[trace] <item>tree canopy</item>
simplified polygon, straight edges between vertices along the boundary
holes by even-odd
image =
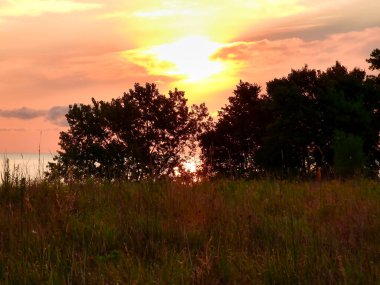
[[[380,70],[380,49],[374,49],[370,55],[370,58],[366,60],[367,62],[371,64],[369,68],[372,70]]]
[[[60,134],[60,150],[55,158],[55,162],[49,164],[51,177],[60,177],[81,179],[87,177],[114,179],[122,179],[136,181],[149,177],[159,177],[173,175],[175,167],[179,165],[185,152],[194,148],[198,134],[206,127],[208,115],[206,105],[193,106],[189,108],[183,92],[176,89],[169,92],[168,97],[160,94],[155,84],[148,84],[144,86],[137,84],[120,98],[113,99],[109,102],[92,100],[92,104],[88,105],[83,104],[70,106],[67,116],[69,130]]]
[[[357,68],[350,71],[340,63],[336,63],[324,71],[312,69],[306,66],[298,70],[292,70],[287,76],[268,81],[265,94],[257,84],[240,81],[226,105],[219,112],[216,120],[212,121],[204,104],[188,107],[184,92],[175,89],[166,95],[160,94],[155,84],[148,83],[144,86],[137,84],[120,98],[113,99],[109,102],[92,100],[92,104],[75,104],[70,106],[67,118],[69,129],[60,134],[60,149],[54,163],[49,164],[48,176],[53,177],[82,179],[88,177],[137,181],[150,177],[157,178],[174,175],[174,170],[182,165],[185,153],[195,151],[199,147],[206,175],[248,178],[264,175],[308,177],[320,169],[328,176],[349,176],[360,173],[377,177],[380,169],[380,150],[379,145],[380,123],[380,76],[367,75],[365,71]],[[380,70],[380,50],[375,49],[367,60],[372,70]]]
[[[225,106],[218,114],[218,120],[210,130],[202,134],[200,140],[200,144],[203,154],[203,158],[211,173],[217,173],[222,175],[246,177],[251,177],[257,170],[257,165],[255,161],[255,155],[257,151],[262,145],[262,139],[264,134],[265,128],[269,121],[270,114],[267,109],[268,98],[259,96],[261,88],[257,85],[241,81],[234,91],[234,96],[229,98],[229,105]]]
[[[297,176],[306,177],[314,174],[317,169],[322,169],[326,175],[335,175],[344,176],[362,173],[374,176],[378,175],[380,160],[379,137],[379,121],[380,87],[379,80],[372,76],[367,76],[365,71],[356,68],[350,71],[337,61],[336,64],[325,71],[311,69],[307,66],[299,70],[292,70],[287,77],[277,78],[267,83],[267,94],[260,94],[260,88],[255,84],[240,82],[229,102],[219,113],[217,121],[210,130],[201,136],[202,153],[206,164],[212,174],[236,177],[248,177],[258,175]],[[377,68],[379,53],[375,50],[368,61],[373,69]]]

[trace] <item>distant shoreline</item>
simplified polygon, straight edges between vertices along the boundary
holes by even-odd
[[[56,153],[28,153],[16,152],[8,153],[0,153],[0,174],[3,174],[4,170],[4,166],[9,163],[10,170],[12,174],[17,175],[21,175],[30,178],[36,178],[40,176],[43,172],[47,170],[48,163],[53,161],[53,159]]]

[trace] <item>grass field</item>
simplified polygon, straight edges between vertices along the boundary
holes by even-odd
[[[91,182],[72,185],[50,184],[42,182],[9,181],[0,187],[0,284],[380,284],[380,186],[377,181],[359,180],[342,182],[333,181],[320,184],[303,182],[259,181],[237,181],[221,180],[197,184],[191,186],[173,182],[148,183],[98,184]]]

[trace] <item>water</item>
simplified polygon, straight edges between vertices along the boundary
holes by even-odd
[[[4,171],[4,164],[7,158],[9,161],[10,172],[19,175],[19,176],[33,179],[39,177],[43,176],[43,174],[47,169],[48,162],[52,162],[54,154],[46,154],[24,153],[0,153],[0,175],[3,175]]]

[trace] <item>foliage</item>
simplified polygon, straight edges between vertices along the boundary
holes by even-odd
[[[363,167],[365,163],[365,156],[363,152],[363,142],[361,138],[350,134],[346,135],[345,132],[337,131],[335,135],[334,140],[332,145],[334,153],[334,168],[337,174],[342,177],[349,177],[354,175],[359,174],[363,171]]]
[[[315,135],[316,112],[314,102],[315,92],[314,94],[317,78],[316,70],[310,70],[306,67],[299,71],[294,70],[289,74],[287,78],[275,79],[267,83],[267,91],[270,102],[269,106],[269,110],[272,114],[272,120],[267,124],[263,139],[263,146],[260,150],[257,157],[257,162],[267,171],[273,173],[281,173],[281,175],[288,175],[296,173],[305,173],[311,162],[311,154],[314,150],[311,143],[313,134]]]
[[[55,163],[50,163],[50,177],[59,177],[79,179],[92,177],[96,178],[121,179],[136,181],[150,177],[156,178],[173,175],[174,167],[179,165],[186,150],[193,149],[196,142],[197,135],[207,126],[207,109],[204,104],[189,109],[183,92],[177,90],[169,92],[168,96],[161,95],[155,85],[147,83],[145,87],[137,84],[120,98],[113,99],[109,102],[92,100],[92,105],[76,104],[70,107],[68,114],[66,115],[70,130],[60,133],[60,150],[55,158]]]
[[[292,70],[286,77],[273,79],[267,83],[266,94],[262,94],[259,85],[240,81],[226,105],[218,112],[218,119],[214,122],[209,118],[206,105],[187,107],[187,102],[182,91],[169,92],[168,96],[161,95],[154,84],[136,85],[121,97],[108,102],[92,100],[90,105],[72,105],[66,117],[69,124],[69,130],[60,134],[60,149],[54,163],[49,164],[48,176],[69,179],[95,178],[118,179],[133,181],[151,178],[173,177],[175,169],[182,169],[185,152],[195,153],[200,146],[206,175],[245,178],[272,175],[279,177],[310,177],[320,170],[329,177],[353,175],[359,168],[365,175],[377,177],[380,169],[380,149],[379,144],[380,122],[380,77],[372,76],[357,68],[350,71],[340,62],[323,71],[310,69],[307,65],[298,70]],[[379,50],[375,49],[368,60],[372,69],[379,69]],[[358,152],[358,161],[345,164],[344,157],[348,151],[354,152],[355,148]],[[338,147],[337,132],[342,132],[347,139],[341,140],[342,148]]]
[[[256,151],[261,147],[261,142],[268,119],[269,114],[266,109],[267,98],[260,97],[260,86],[241,81],[234,92],[234,96],[229,98],[229,105],[225,106],[219,113],[219,118],[214,127],[201,135],[200,144],[203,150],[203,156],[206,164],[210,167],[212,171],[222,175],[238,176],[243,177],[250,177],[257,171],[257,167],[254,158]]]
[[[249,177],[255,175],[276,175],[282,177],[298,176],[305,177],[313,175],[316,169],[323,169],[326,176],[341,175],[340,171],[353,174],[358,167],[366,170],[366,175],[377,176],[380,164],[379,134],[380,130],[380,81],[375,77],[366,75],[365,71],[356,68],[350,71],[337,61],[336,64],[325,71],[310,69],[306,66],[299,70],[292,70],[287,77],[277,78],[267,83],[267,95],[260,94],[260,88],[254,84],[240,82],[226,106],[219,113],[218,119],[212,128],[201,136],[201,144],[204,161],[213,173],[235,177]],[[344,132],[348,139],[346,143],[358,149],[358,161],[351,165],[353,169],[344,171],[339,166],[343,161],[338,148],[335,136],[338,131]],[[371,54],[372,67],[376,66],[377,50]],[[350,149],[347,144],[341,150]],[[359,167],[363,160],[364,167]]]
[[[371,64],[370,69],[373,70],[380,70],[380,49],[376,49],[372,51],[370,55],[370,58],[366,60],[367,62]]]

